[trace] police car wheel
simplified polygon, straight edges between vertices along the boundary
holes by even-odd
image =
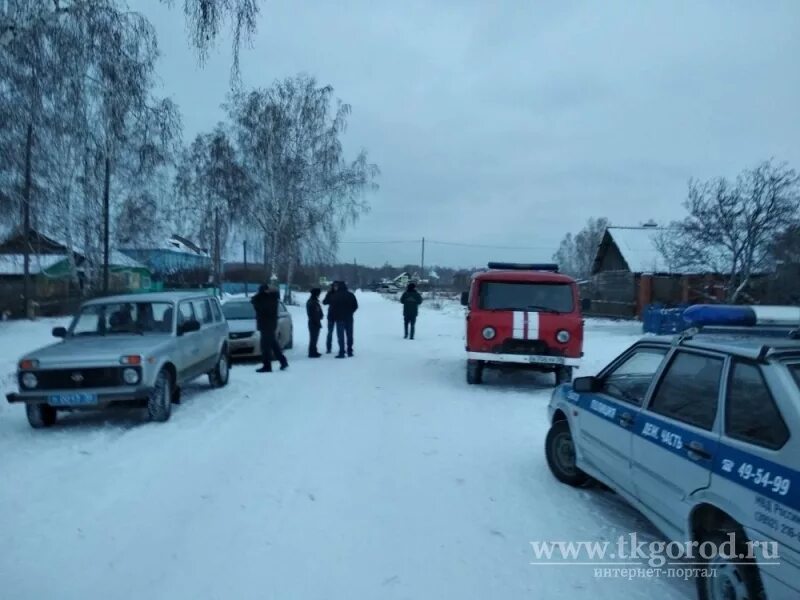
[[[26,404],[26,416],[31,427],[36,429],[50,427],[56,423],[57,417],[57,412],[55,408],[45,404]]]
[[[714,576],[697,578],[698,596],[701,600],[760,600],[765,596],[756,564],[749,560],[730,557],[717,556],[709,561],[708,569],[713,569]],[[705,537],[701,542],[709,541],[719,548],[729,539],[727,534],[712,534]],[[736,553],[744,556],[746,552],[745,544],[737,544]],[[737,532],[737,538],[741,540],[741,534]]]
[[[467,383],[471,385],[476,384],[481,384],[482,382],[484,365],[480,361],[474,360],[467,360],[467,371],[466,375],[467,379]]]
[[[576,487],[585,485],[589,480],[589,476],[576,466],[576,459],[575,448],[568,421],[557,421],[551,427],[546,436],[545,451],[548,465],[553,475],[561,482]]]

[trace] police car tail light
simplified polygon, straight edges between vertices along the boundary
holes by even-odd
[[[711,305],[706,304],[691,306],[684,311],[683,318],[688,327],[800,327],[800,307],[784,306],[749,306],[727,305]]]

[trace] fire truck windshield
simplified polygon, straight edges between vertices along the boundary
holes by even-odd
[[[487,310],[533,311],[567,313],[572,312],[574,307],[573,292],[570,284],[551,283],[504,282],[485,281],[480,284],[480,308]]]

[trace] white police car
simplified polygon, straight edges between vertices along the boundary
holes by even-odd
[[[692,556],[717,576],[696,579],[700,599],[800,599],[800,334],[786,326],[800,327],[800,307],[755,307],[699,305],[686,310],[685,318],[693,327],[677,337],[644,337],[594,377],[582,377],[555,389],[549,407],[551,427],[546,440],[546,459],[556,479],[576,487],[597,479],[619,493],[646,516],[670,539],[682,544],[710,542],[717,545],[735,534],[735,556]]]

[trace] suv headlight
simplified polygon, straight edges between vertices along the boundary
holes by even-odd
[[[570,339],[570,335],[568,331],[562,329],[557,332],[556,337],[557,341],[561,343],[567,343]]]
[[[484,339],[489,340],[493,339],[496,335],[496,330],[492,327],[485,327],[482,331],[482,335]]]
[[[136,369],[130,368],[125,368],[123,371],[123,378],[126,384],[133,385],[139,382],[139,373]]]
[[[27,372],[22,375],[21,381],[23,386],[28,389],[34,389],[38,384],[38,380],[35,374],[30,372]]]

